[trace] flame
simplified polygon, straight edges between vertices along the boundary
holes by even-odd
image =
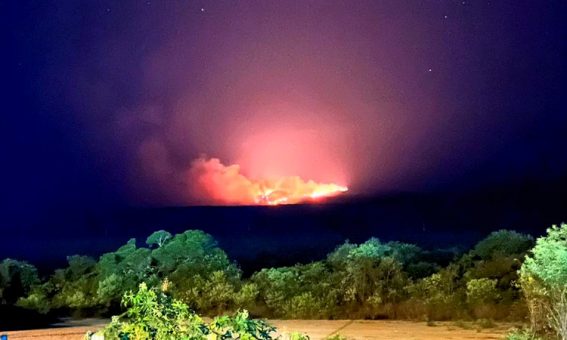
[[[272,205],[291,204],[320,201],[326,198],[336,196],[349,190],[346,186],[333,183],[319,183],[312,180],[307,181],[298,176],[290,176],[278,178],[260,179],[251,179],[240,173],[240,166],[235,164],[227,166],[223,165],[219,159],[213,158],[209,159],[199,158],[193,162],[189,174],[189,180],[194,186],[193,190],[200,201],[212,204],[261,205]]]

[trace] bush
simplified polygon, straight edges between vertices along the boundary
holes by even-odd
[[[146,244],[151,247],[155,246],[156,247],[158,248],[162,246],[172,238],[172,234],[168,232],[163,230],[159,230],[151,234],[146,240]]]
[[[401,251],[395,252],[395,247],[381,243],[376,237],[371,239],[359,245],[344,244],[329,255],[327,260],[334,270],[334,283],[339,290],[339,302],[345,306],[349,317],[373,318],[382,315],[392,314],[391,306],[403,299],[405,293],[404,288],[408,282],[407,276],[403,271],[403,265],[395,256],[402,260],[409,252]],[[397,249],[408,249],[396,244]]]
[[[4,259],[0,264],[0,305],[6,304],[13,305],[20,298],[30,293],[33,286],[39,283],[38,273],[36,268],[26,262],[9,259]]]
[[[524,329],[520,329],[516,328],[507,333],[505,337],[506,340],[540,340],[541,338],[539,337],[534,333],[530,330]]]
[[[214,334],[216,339],[235,339],[252,340],[273,339],[272,334],[276,332],[276,328],[261,320],[252,320],[248,318],[249,316],[246,310],[237,312],[234,316],[221,316],[216,318],[210,323],[209,328],[210,332]]]
[[[348,339],[344,336],[338,333],[333,335],[332,335],[326,338],[326,340],[346,340]]]
[[[527,255],[520,271],[520,282],[527,301],[530,312],[531,322],[535,330],[542,332],[548,327],[562,339],[567,339],[567,223],[560,226],[553,226],[547,230],[547,235],[537,239],[535,247],[531,250],[531,254]]]
[[[208,314],[216,314],[232,308],[234,304],[233,297],[241,283],[241,273],[237,266],[231,262],[226,254],[218,245],[211,235],[197,230],[189,230],[163,242],[158,248],[152,251],[151,256],[155,263],[156,273],[160,278],[168,278],[172,284],[171,292],[174,297],[188,304],[198,312]]]
[[[518,271],[521,265],[521,261],[535,242],[531,236],[507,230],[500,230],[490,234],[490,235],[478,243],[469,254],[462,259],[461,262],[469,262],[465,275],[466,280],[486,278],[496,280],[498,289],[512,300],[518,298],[518,292],[513,283],[518,280]]]
[[[485,278],[480,279],[474,279],[467,282],[466,287],[466,292],[467,302],[470,306],[475,307],[496,303],[500,296],[499,292],[496,288],[497,280],[493,280]],[[486,315],[475,315],[478,317],[483,317]]]
[[[107,339],[153,339],[158,340],[181,339],[206,339],[210,338],[217,339],[272,339],[272,335],[276,330],[263,320],[249,320],[247,311],[241,311],[232,316],[221,316],[214,319],[208,324],[180,301],[172,298],[163,292],[148,288],[143,282],[136,293],[129,292],[123,296],[122,304],[128,309],[123,315],[112,317],[111,323],[98,333],[102,333]],[[87,337],[92,338],[94,334],[88,333]]]
[[[35,309],[44,313],[52,309],[70,309],[74,311],[89,310],[101,313],[117,311],[123,294],[136,289],[141,282],[145,282],[149,287],[157,287],[163,279],[168,279],[172,295],[188,303],[199,312],[210,313],[217,313],[234,307],[233,298],[241,284],[239,269],[217,245],[216,241],[208,234],[201,231],[189,230],[173,237],[167,231],[158,231],[149,236],[146,242],[152,249],[136,246],[136,240],[132,239],[115,251],[103,254],[98,261],[84,256],[72,256],[68,258],[68,267],[57,271],[42,285],[35,284],[20,300],[18,304],[23,307]]]
[[[241,309],[250,310],[253,315],[283,318],[404,318],[433,320],[466,319],[472,316],[487,319],[522,318],[527,311],[515,282],[527,244],[531,244],[531,237],[510,231],[499,231],[491,234],[472,250],[450,263],[461,251],[425,251],[414,245],[398,242],[382,242],[374,237],[361,244],[343,243],[321,261],[287,267],[262,269],[244,281],[239,269],[210,235],[198,230],[190,230],[174,236],[160,229],[146,239],[147,247],[138,247],[134,238],[115,251],[103,254],[98,261],[84,256],[70,256],[66,268],[58,270],[42,285],[33,274],[21,276],[30,277],[17,304],[46,313],[54,308],[58,314],[107,315],[121,311],[121,299],[126,292],[135,290],[143,281],[150,291],[165,285],[170,296],[197,313],[212,316]],[[540,302],[540,308],[551,298],[561,301],[561,296],[556,293],[539,294],[546,289],[541,279],[522,280],[522,286]],[[7,281],[18,281],[0,276],[0,295]],[[553,254],[554,260],[560,259],[562,254]],[[543,317],[552,315],[543,309]]]
[[[110,324],[102,330],[103,335],[110,339],[154,339],[189,338],[198,339],[203,338],[208,334],[208,330],[204,325],[202,319],[190,311],[188,307],[182,303],[169,297],[161,292],[157,292],[147,287],[143,282],[135,294],[131,292],[124,295],[122,303],[127,310],[124,316],[114,316]]]
[[[311,338],[306,334],[298,332],[292,332],[286,337],[284,337],[284,339],[293,340],[308,340]]]
[[[522,255],[526,253],[533,245],[534,241],[532,236],[508,230],[500,230],[491,233],[490,235],[478,243],[471,252],[483,260],[489,260],[497,256]]]
[[[282,308],[286,317],[294,319],[315,318],[321,318],[322,315],[324,315],[326,306],[323,305],[322,301],[313,296],[312,292],[305,292],[298,295],[293,296],[290,300],[283,305]]]
[[[410,296],[410,304],[409,308],[415,313],[421,313],[421,315],[413,315],[414,317],[423,316],[428,320],[447,320],[462,316],[463,305],[462,298],[464,294],[459,286],[457,268],[453,266],[444,269],[439,272],[420,280],[406,288]]]
[[[189,304],[195,310],[212,312],[217,315],[230,309],[234,306],[235,287],[229,280],[223,271],[214,271],[209,277],[205,279],[198,275],[192,279],[193,287],[180,295],[182,301]]]
[[[241,289],[234,295],[234,303],[238,309],[247,309],[252,308],[256,305],[256,300],[259,294],[258,286],[254,283],[249,282],[242,285]]]

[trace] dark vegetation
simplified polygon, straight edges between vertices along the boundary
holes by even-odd
[[[310,204],[273,207],[245,207],[205,206],[149,208],[118,208],[110,210],[90,211],[63,208],[53,212],[53,218],[46,224],[3,229],[2,238],[6,240],[0,248],[0,260],[7,257],[22,259],[34,264],[43,276],[66,266],[66,256],[74,254],[88,255],[97,258],[103,253],[116,250],[130,238],[136,237],[140,246],[148,235],[159,229],[165,229],[174,234],[182,233],[190,226],[212,234],[230,258],[236,260],[246,276],[263,268],[285,266],[320,260],[346,239],[361,244],[373,235],[383,241],[400,241],[415,244],[428,249],[458,245],[468,249],[498,226],[537,236],[544,232],[543,228],[563,219],[567,208],[567,200],[563,199],[565,185],[546,186],[539,183],[522,183],[522,185],[499,189],[494,187],[474,193],[461,194],[451,193],[427,194],[404,193],[367,197],[346,196],[326,204],[316,205]]]
[[[138,340],[153,339],[157,340],[174,339],[189,339],[193,340],[218,339],[267,340],[276,339],[275,333],[276,329],[263,320],[250,319],[247,311],[239,311],[233,316],[217,316],[211,322],[207,323],[184,303],[168,295],[168,283],[163,284],[160,288],[149,288],[143,282],[136,293],[132,292],[125,293],[121,304],[128,310],[122,315],[113,317],[111,322],[102,330],[96,333],[88,332],[86,339],[101,338],[96,335],[102,335],[107,339],[125,339]],[[299,334],[288,338],[295,340],[309,340],[307,336]]]
[[[8,259],[1,263],[0,295],[3,305],[15,305],[54,315],[103,316],[119,313],[121,297],[127,292],[136,290],[142,282],[149,287],[158,287],[165,283],[172,297],[184,303],[192,310],[204,315],[215,315],[247,308],[253,316],[285,318],[393,318],[439,320],[478,318],[500,320],[522,320],[527,314],[528,310],[518,286],[518,271],[527,252],[535,243],[531,236],[505,230],[493,232],[468,252],[428,251],[411,244],[396,242],[382,242],[374,237],[361,244],[345,242],[322,260],[288,267],[266,268],[244,278],[237,264],[231,261],[210,235],[198,230],[190,230],[174,236],[165,231],[157,231],[147,238],[145,247],[138,247],[134,238],[115,251],[103,255],[97,260],[83,256],[69,256],[67,268],[57,270],[50,276],[41,281],[34,267],[29,264]]]
[[[345,242],[321,260],[287,267],[264,268],[245,278],[235,262],[231,261],[210,235],[198,230],[190,230],[174,236],[162,230],[153,233],[147,238],[145,247],[138,247],[134,238],[114,252],[104,254],[97,260],[77,255],[68,257],[68,266],[41,280],[34,265],[6,258],[0,265],[0,300],[4,318],[8,314],[37,322],[43,319],[29,317],[33,311],[45,315],[43,320],[62,315],[89,316],[105,316],[119,314],[103,332],[114,337],[123,334],[156,334],[161,333],[203,337],[212,333],[221,338],[228,333],[270,338],[271,329],[267,324],[249,319],[248,312],[254,317],[282,318],[367,319],[386,318],[422,320],[456,320],[477,319],[489,324],[494,320],[530,321],[530,328],[515,330],[508,339],[535,339],[542,334],[567,340],[567,224],[550,228],[536,243],[531,236],[507,230],[493,232],[467,252],[429,251],[408,243],[386,242],[373,238],[359,244]],[[197,314],[216,317],[211,324],[204,323]],[[234,316],[218,316],[234,312]]]

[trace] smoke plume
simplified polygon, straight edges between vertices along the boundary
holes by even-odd
[[[206,204],[266,205],[289,204],[313,201],[340,194],[348,190],[345,186],[329,183],[318,183],[312,180],[305,181],[298,176],[292,176],[269,179],[251,179],[241,173],[240,166],[235,164],[226,166],[221,163],[219,159],[200,157],[192,162],[188,175],[189,182],[193,186],[191,191],[194,200]]]

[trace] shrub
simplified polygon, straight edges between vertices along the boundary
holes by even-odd
[[[46,313],[52,309],[67,308],[78,309],[89,308],[98,303],[96,295],[95,265],[95,261],[88,257],[75,255],[67,257],[68,267],[64,269],[57,269],[48,281],[42,284],[35,285],[27,296],[20,299],[17,304],[23,307],[34,309],[42,313]]]
[[[150,278],[154,275],[151,263],[150,250],[146,248],[137,248],[135,239],[130,239],[126,244],[114,252],[110,252],[102,255],[95,267],[95,275],[93,278],[96,288],[94,295],[98,304],[107,307],[118,304],[122,295],[128,291],[135,290],[141,282],[146,282],[151,285],[157,284],[158,280]]]
[[[285,338],[283,339],[294,340],[308,340],[311,338],[306,334],[298,332],[292,332]]]
[[[366,242],[359,245],[343,244],[328,256],[328,261],[334,270],[334,282],[340,289],[340,299],[343,305],[351,307],[347,308],[350,312],[348,317],[368,317],[372,318],[384,313],[389,314],[388,307],[402,300],[404,293],[404,288],[407,284],[408,280],[400,262],[394,258],[393,246],[381,243],[377,238],[372,238]],[[401,250],[398,254],[404,254]]]
[[[214,314],[229,309],[233,306],[233,297],[240,283],[241,272],[235,264],[231,262],[225,252],[218,247],[217,243],[210,235],[198,230],[190,230],[183,233],[176,235],[151,252],[151,257],[155,264],[157,276],[170,279],[172,285],[171,292],[174,297],[183,301],[201,313]]]
[[[511,255],[524,255],[533,245],[534,241],[532,236],[508,230],[500,230],[491,233],[491,234],[477,244],[472,251],[472,254],[477,256],[484,260],[488,260],[500,255],[506,256]]]
[[[458,262],[463,272],[463,281],[467,283],[467,302],[474,317],[489,318],[521,317],[522,308],[516,308],[522,294],[516,284],[522,259],[533,244],[533,238],[528,235],[506,230],[500,230],[492,233],[480,242],[468,253],[461,257]],[[476,297],[473,296],[475,287],[477,291]],[[484,295],[484,301],[479,300]],[[484,293],[477,290],[484,289]]]
[[[500,230],[490,234],[490,235],[481,241],[470,251],[468,260],[470,264],[465,275],[467,279],[475,279],[486,278],[498,280],[497,286],[501,291],[509,290],[513,287],[512,283],[518,280],[518,271],[521,265],[521,261],[535,242],[531,236],[507,230]]]
[[[538,238],[535,246],[525,260],[520,271],[520,283],[528,304],[532,325],[537,331],[544,331],[547,325],[562,339],[567,339],[567,224],[563,224],[559,227],[555,225],[547,230],[547,235]]]
[[[254,340],[273,339],[271,333],[276,332],[276,328],[270,325],[266,322],[262,320],[251,320],[247,311],[244,310],[236,313],[234,316],[221,316],[214,319],[209,326],[209,330],[214,334],[216,339],[233,339]]]
[[[44,284],[34,286],[18,304],[23,307],[35,309],[45,313],[52,309],[69,309],[73,310],[90,309],[102,312],[118,310],[121,298],[125,292],[135,290],[142,281],[150,287],[157,287],[163,279],[168,279],[171,293],[176,297],[190,304],[200,312],[213,313],[233,307],[233,296],[240,285],[240,272],[237,266],[229,260],[225,252],[217,246],[216,241],[208,234],[201,231],[189,230],[173,237],[167,232],[162,230],[154,233],[148,237],[147,244],[155,249],[136,247],[136,240],[132,239],[115,251],[103,254],[98,262],[85,256],[69,256],[67,268],[57,270]]]
[[[325,339],[327,340],[347,340],[347,337],[344,336],[338,333],[335,334],[330,336]]]
[[[283,305],[282,308],[286,317],[294,319],[313,318],[320,318],[325,311],[325,307],[320,300],[313,296],[312,292],[305,292],[298,295],[293,296],[290,300]]]
[[[25,297],[20,298],[15,305],[28,309],[32,309],[42,314],[47,314],[52,307],[51,299],[49,299],[43,287],[41,286],[35,288]]]
[[[224,251],[218,247],[217,243],[212,236],[199,230],[189,230],[175,236],[163,244],[152,252],[152,257],[157,262],[156,265],[160,273],[165,275],[173,273],[182,267],[185,274],[206,276],[205,274],[220,270],[225,271],[229,270],[237,274],[238,270],[230,261]]]
[[[235,291],[235,287],[228,279],[226,275],[223,271],[214,271],[209,277],[205,279],[198,275],[192,279],[193,287],[181,295],[183,301],[196,310],[212,312],[218,314],[228,310],[233,306]]]
[[[275,317],[286,317],[285,312],[281,307],[300,289],[297,271],[292,267],[285,267],[283,268],[278,268],[262,269],[261,271],[254,274],[251,279],[253,283],[257,285],[260,295],[262,301]]]
[[[29,294],[33,286],[39,283],[38,273],[36,268],[26,262],[9,259],[4,259],[0,264],[0,305],[5,304],[14,304],[19,298]]]
[[[494,303],[500,298],[500,294],[496,288],[497,281],[485,278],[480,279],[473,279],[467,282],[466,287],[467,287],[466,294],[467,298],[467,302],[472,305]]]
[[[146,240],[146,244],[151,247],[155,246],[159,248],[169,241],[172,237],[171,233],[168,232],[163,230],[159,230],[151,234]]]
[[[208,329],[205,327],[201,318],[191,312],[188,307],[179,301],[175,300],[160,292],[149,289],[143,282],[136,293],[129,292],[125,294],[122,300],[123,306],[127,308],[125,316],[113,316],[111,323],[102,330],[103,335],[111,339],[156,339],[187,338],[199,339],[205,337],[208,333]]]
[[[120,300],[126,292],[135,290],[143,281],[150,291],[164,285],[173,299],[185,304],[197,313],[213,316],[242,309],[250,310],[253,315],[287,318],[402,318],[441,320],[475,317],[501,319],[507,317],[521,319],[526,307],[515,284],[523,253],[532,238],[515,232],[503,231],[492,233],[472,250],[444,268],[439,269],[457,255],[455,251],[424,251],[414,245],[397,242],[384,243],[374,237],[361,244],[346,243],[338,247],[321,261],[287,267],[262,269],[244,281],[239,269],[210,235],[198,230],[190,230],[174,236],[161,230],[150,235],[146,241],[149,247],[138,247],[134,238],[115,251],[103,254],[98,261],[82,256],[69,256],[67,268],[57,270],[43,285],[36,279],[31,280],[18,304],[45,313],[54,308],[59,313],[109,314],[120,310]],[[551,299],[562,301],[557,289],[551,294],[541,278],[521,280],[526,294],[533,297],[531,305],[542,309],[542,320],[550,315],[545,304]],[[0,276],[0,294],[7,281]],[[554,260],[561,259],[561,254],[553,254]],[[503,244],[511,239],[511,245]]]
[[[249,320],[247,311],[241,311],[232,316],[219,316],[207,324],[180,301],[172,298],[163,292],[148,288],[143,282],[136,293],[129,292],[123,296],[122,304],[128,309],[123,315],[112,317],[111,323],[98,333],[102,333],[108,339],[153,339],[157,340],[180,339],[206,339],[210,338],[217,339],[271,339],[275,329],[263,320]],[[88,333],[88,338],[92,338],[94,334]]]
[[[249,282],[242,285],[241,289],[234,295],[234,302],[237,308],[242,309],[248,309],[255,306],[256,300],[259,294],[258,286],[254,283]]]
[[[532,330],[515,328],[508,332],[505,337],[506,340],[540,340],[541,338],[531,331]]]
[[[462,298],[464,294],[459,286],[458,279],[457,267],[451,266],[430,276],[417,281],[416,283],[409,285],[406,289],[410,296],[410,307],[415,313],[420,312],[429,320],[447,320],[462,316],[463,305]]]

